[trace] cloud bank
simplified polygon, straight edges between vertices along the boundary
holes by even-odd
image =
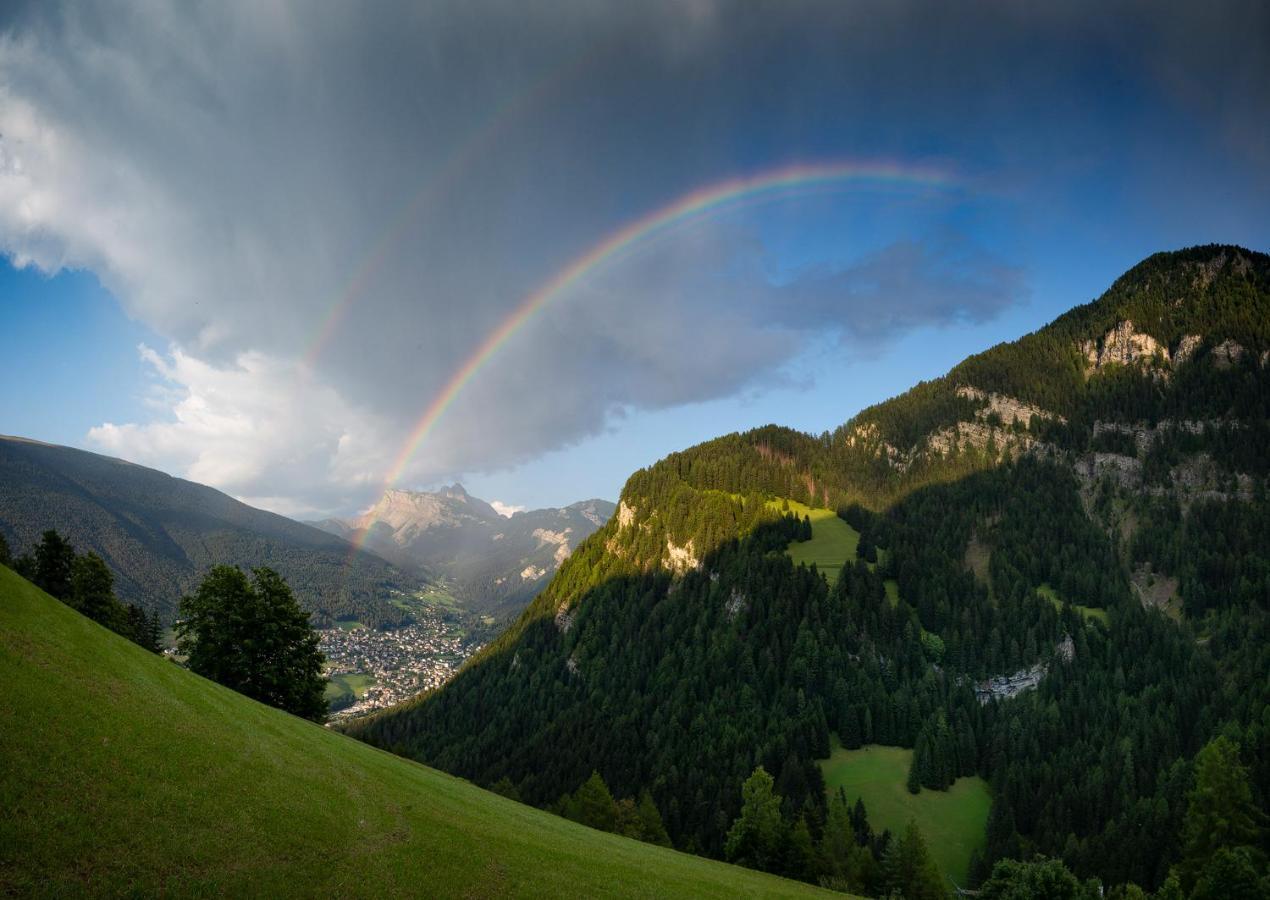
[[[1004,89],[974,60],[1042,34],[1042,52],[1011,57],[1017,85],[1061,96],[1081,63],[1059,62],[1077,33],[1072,20],[1029,22],[989,5],[974,13],[966,47],[941,43],[938,22],[903,35],[904,26],[938,15],[936,6],[655,3],[628,10],[577,2],[536,9],[506,3],[373,4],[371,11],[340,4],[230,2],[199,5],[159,0],[143,4],[39,3],[14,11],[0,29],[0,245],[20,266],[89,268],[133,315],[171,343],[139,354],[158,380],[153,421],[101,424],[89,437],[97,446],[298,515],[360,507],[372,496],[422,412],[467,358],[532,290],[623,223],[710,180],[798,159],[960,157],[972,141],[1007,174],[1035,143],[1034,128],[987,130],[1013,110],[1033,109],[1038,97]],[[827,332],[848,352],[921,328],[987,320],[1027,295],[1022,269],[990,254],[963,233],[966,193],[863,189],[858,196],[791,198],[677,231],[589,277],[525,327],[468,385],[406,466],[402,482],[421,484],[515,464],[598,433],[614,415],[730,396],[783,383],[783,366]],[[824,246],[812,265],[783,258],[771,221],[790,231],[814,229],[830,202],[859,203],[891,238]],[[1172,79],[1160,78],[1188,97],[1211,89],[1202,78]],[[927,52],[917,68],[897,48]],[[1063,151],[1077,150],[1083,133],[1065,135]]]

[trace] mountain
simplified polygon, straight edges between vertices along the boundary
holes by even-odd
[[[720,857],[748,775],[760,763],[774,776],[789,829],[806,820],[814,833],[828,813],[823,768],[836,739],[849,751],[871,743],[913,748],[911,788],[943,789],[960,776],[988,778],[994,800],[970,870],[979,878],[997,858],[1059,857],[1080,876],[1156,888],[1180,856],[1193,758],[1218,733],[1237,736],[1251,792],[1264,812],[1270,793],[1270,684],[1264,677],[1270,645],[1270,257],[1238,247],[1208,246],[1152,256],[1125,273],[1103,296],[1032,334],[972,356],[944,376],[861,412],[831,433],[810,435],[775,426],[729,435],[673,455],[629,477],[614,517],[576,550],[518,620],[442,689],[350,726],[353,733],[484,785],[507,778],[529,802],[551,806],[596,769],[618,794],[650,789],[676,845]],[[834,555],[844,564],[831,580],[793,560]]]
[[[813,888],[590,829],[478,789],[470,784],[376,750],[207,681],[108,632],[0,566],[0,679],[7,697],[0,718],[0,792],[6,813],[0,823],[0,894],[7,896],[427,896],[442,897],[528,896],[787,897],[824,895]]]
[[[328,519],[313,525],[348,539],[367,529],[365,547],[404,567],[420,567],[445,580],[471,613],[496,614],[517,613],[543,587],[576,546],[610,519],[615,507],[611,502],[593,499],[558,508],[521,511],[505,518],[486,502],[469,494],[459,483],[434,493],[388,489],[371,509],[353,520]]]
[[[16,437],[0,437],[0,528],[15,555],[31,547],[45,529],[57,529],[81,552],[99,553],[116,575],[115,590],[121,599],[155,609],[170,620],[180,597],[194,588],[211,565],[226,563],[248,568],[268,565],[286,577],[303,604],[314,612],[319,625],[344,616],[379,625],[407,621],[409,613],[391,598],[415,591],[420,579],[369,553],[355,552],[347,541],[286,518],[248,506],[216,490],[115,458]]]

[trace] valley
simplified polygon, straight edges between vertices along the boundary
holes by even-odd
[[[88,573],[110,580],[108,564],[71,553],[59,570],[57,540],[9,562],[31,582],[0,569],[13,637],[0,636],[31,742],[14,742],[9,753],[44,754],[46,746],[109,747],[140,732],[119,701],[200,710],[184,723],[215,746],[237,743],[240,719],[278,744],[261,751],[305,775],[261,775],[250,754],[233,756],[240,776],[270,778],[284,806],[340,845],[426,846],[452,869],[440,893],[541,893],[555,875],[499,862],[476,871],[452,854],[475,833],[506,846],[530,818],[545,835],[587,824],[584,837],[648,866],[652,843],[684,849],[688,867],[652,895],[786,892],[820,886],[872,896],[940,897],[954,886],[987,885],[1016,864],[1054,867],[1092,897],[1105,885],[1143,885],[1162,892],[1227,858],[1202,849],[1203,784],[1226,777],[1236,785],[1220,803],[1251,821],[1269,782],[1265,682],[1270,462],[1262,450],[1270,419],[1270,334],[1248,326],[1243,304],[1270,322],[1270,258],[1233,248],[1199,248],[1144,260],[1096,301],[1015,342],[993,348],[818,437],[771,425],[678,451],[630,475],[615,507],[595,501],[505,516],[457,485],[435,492],[389,490],[363,518],[297,530],[198,490],[145,474],[152,545],[199,501],[384,574],[351,603],[336,582],[306,593],[307,570],[291,603],[313,690],[330,704],[300,714],[331,727],[293,732],[281,722],[311,726],[226,692],[107,632],[67,606],[104,616]],[[99,531],[80,531],[87,549],[133,540],[113,461],[68,454]],[[18,527],[31,529],[49,451],[2,445],[19,480]],[[156,742],[188,749],[181,729],[148,734],[105,807],[129,803]],[[237,874],[222,864],[178,874],[176,893],[240,888]],[[321,855],[338,861],[309,886],[337,893],[361,865],[324,842]],[[55,879],[61,851],[39,841],[18,877]],[[29,828],[56,787],[7,787]],[[407,857],[386,849],[375,890],[419,875]],[[216,666],[276,632],[264,621],[204,665]],[[255,886],[291,870],[242,849]],[[199,797],[216,821],[273,813],[220,809],[225,791]],[[458,785],[449,826],[421,813]],[[643,890],[620,865],[603,870],[620,895]],[[132,876],[95,857],[99,884],[131,884]],[[168,767],[153,803],[190,790]],[[70,689],[56,680],[89,666],[111,673]],[[1163,295],[1173,297],[1149,342],[1140,331]],[[70,701],[52,701],[35,669],[44,665]],[[1249,826],[1224,851],[1249,854],[1259,832]],[[153,556],[124,553],[125,573],[149,571]],[[247,600],[285,579],[261,568]],[[269,854],[308,859],[289,839],[275,838]],[[66,720],[37,721],[41,704],[72,711]],[[1142,421],[1203,422],[1202,428],[1140,427]],[[246,577],[232,566],[213,569],[216,584]],[[338,811],[349,801],[362,815],[353,831]],[[164,889],[149,861],[139,883]],[[352,800],[323,784],[350,781]],[[306,764],[281,745],[303,744]]]
[[[373,629],[357,624],[353,627],[320,630],[320,649],[327,661],[327,673],[333,680],[327,693],[333,721],[354,717],[407,700],[421,692],[438,688],[453,675],[468,657],[481,648],[455,618],[430,611],[416,612],[413,624],[389,629]]]
[[[837,897],[853,900],[1270,900],[1270,0],[1058,2],[648,0],[644,2],[0,0],[0,900],[129,898],[307,900],[712,900]]]

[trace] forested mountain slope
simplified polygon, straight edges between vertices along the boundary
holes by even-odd
[[[700,444],[630,476],[613,519],[576,551],[518,621],[443,689],[355,725],[360,736],[488,785],[505,778],[529,801],[549,805],[597,769],[618,794],[650,789],[678,846],[718,856],[741,805],[740,785],[757,764],[774,773],[789,828],[802,821],[817,838],[829,813],[816,759],[827,755],[833,732],[849,747],[875,743],[915,747],[930,787],[969,772],[990,778],[994,799],[980,871],[1002,856],[1058,855],[1080,875],[1156,888],[1185,850],[1182,831],[1195,753],[1219,731],[1239,743],[1260,810],[1270,797],[1270,535],[1266,485],[1270,455],[1270,257],[1234,247],[1203,247],[1153,256],[1126,273],[1097,301],[1073,310],[1042,330],[970,358],[947,375],[861,413],[835,431],[816,437],[773,426]],[[782,516],[780,497],[837,509],[861,534],[859,551],[833,586],[780,551],[804,536],[800,522]],[[982,702],[981,680],[1026,669],[1039,673],[1039,684],[1012,700]],[[814,863],[786,858],[774,866],[797,877],[815,877]]]
[[[593,830],[486,792],[460,780],[386,754],[209,682],[110,633],[0,566],[0,682],[6,691],[0,721],[0,896],[531,897],[790,897],[823,895],[810,887]]]
[[[547,583],[572,550],[607,521],[616,507],[611,502],[593,499],[563,507],[520,511],[510,516],[500,515],[489,503],[469,494],[459,483],[435,492],[387,490],[372,508],[358,518],[347,520],[333,519],[312,523],[319,528],[350,539],[361,530],[366,530],[366,548],[406,568],[421,568],[441,578],[470,612],[485,614],[518,613]]]
[[[424,579],[401,571],[373,554],[354,551],[347,541],[286,518],[248,506],[216,490],[125,461],[74,449],[18,438],[0,437],[0,528],[15,556],[28,550],[46,529],[57,529],[81,552],[93,551],[102,557],[115,574],[115,589],[121,599],[153,609],[170,619],[181,596],[194,588],[211,565],[268,566],[285,576],[303,603],[314,611],[316,625],[344,616],[379,625],[404,621],[407,613],[389,601],[394,592],[414,591]]]

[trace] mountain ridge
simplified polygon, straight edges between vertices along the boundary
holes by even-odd
[[[1219,716],[1247,716],[1248,663],[1198,644],[1189,620],[1226,632],[1245,614],[1263,622],[1259,560],[1270,552],[1246,523],[1264,520],[1258,486],[1270,476],[1270,257],[1240,248],[1212,245],[1152,256],[1132,268],[1101,296],[1016,341],[997,345],[816,437],[774,425],[727,435],[671,455],[630,475],[612,520],[580,545],[524,613],[441,690],[356,723],[353,733],[485,784],[506,777],[532,802],[549,805],[597,768],[616,791],[652,790],[676,842],[720,855],[740,783],[758,762],[775,776],[789,813],[825,803],[815,760],[827,754],[831,732],[909,747],[951,728],[973,752],[956,758],[962,773],[983,772],[1021,832],[989,825],[987,860],[1020,853],[1018,842],[1056,856],[1073,824],[1038,806],[1040,797],[1080,806],[1083,774],[1101,763],[1088,749],[1122,739],[1114,733],[1068,745],[1028,701],[982,706],[970,684],[1048,661],[1045,648],[1070,645],[1073,654],[1031,689],[1062,712],[1067,690],[1109,704],[1087,722],[1117,721],[1133,737],[1142,783],[1106,787],[1116,798],[1080,825],[1077,871],[1157,886],[1167,865],[1169,821],[1120,822],[1122,808],[1155,801],[1146,786],[1197,751]],[[833,587],[774,551],[801,537],[781,514],[781,498],[837,510],[861,532],[861,548]],[[1062,778],[1047,784],[1044,766],[1015,770],[994,755],[1009,720],[1061,747]],[[1119,854],[1115,828],[1148,828],[1151,851],[1131,861]],[[1157,575],[1178,586],[1161,604],[1144,602]],[[1162,726],[1176,736],[1145,748]],[[988,560],[977,567],[967,560],[974,545]],[[1119,677],[1124,696],[1102,693]],[[1215,672],[1239,690],[1224,694]]]
[[[388,624],[405,622],[409,615],[389,601],[393,593],[413,590],[419,579],[370,553],[355,551],[348,541],[274,513],[251,507],[215,489],[122,459],[25,438],[0,437],[0,527],[16,555],[33,545],[44,530],[54,528],[70,539],[79,551],[92,551],[103,557],[116,576],[116,590],[121,599],[155,609],[170,620],[181,595],[193,589],[208,567],[223,562],[249,568],[267,564],[286,576],[305,605],[316,613],[320,623],[344,616],[365,615],[370,621]]]

